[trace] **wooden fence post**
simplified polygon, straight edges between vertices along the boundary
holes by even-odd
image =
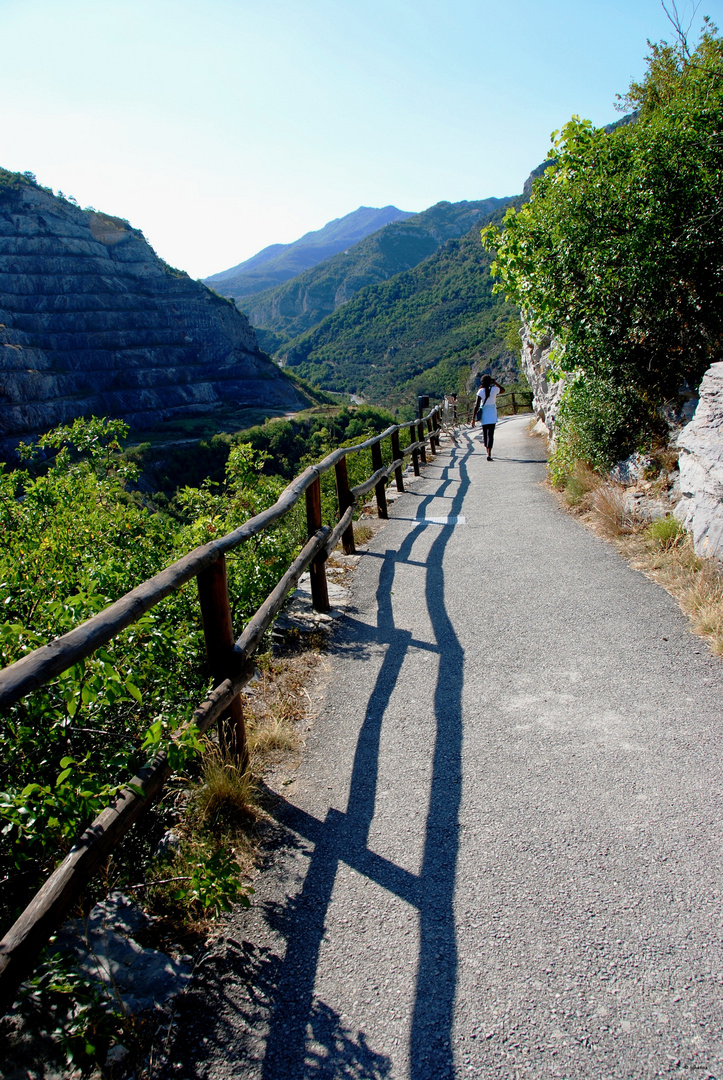
[[[391,436],[392,456],[394,461],[401,459],[401,453],[399,435],[399,431],[394,431]],[[395,470],[396,487],[398,492],[404,492],[404,488],[402,467],[398,466]]]
[[[234,648],[234,639],[228,593],[226,563],[223,555],[197,575],[197,582],[207,654],[212,677],[216,685],[230,676],[229,663]],[[229,708],[218,720],[219,739],[222,750],[236,762],[241,771],[246,771],[249,763],[248,750],[241,695],[233,699]]]
[[[441,428],[439,407],[438,407],[433,416],[433,425],[435,433],[434,439],[436,450],[439,451],[440,441],[440,437],[439,433]]]
[[[378,517],[382,519],[388,519],[388,513],[386,495],[386,482],[383,477],[375,486],[375,490],[378,510]],[[382,451],[380,442],[376,442],[371,446],[372,466],[374,472],[383,467]]]
[[[322,552],[314,558],[309,568],[312,598],[312,603],[315,610],[326,613],[330,608],[325,568],[325,554]],[[310,539],[322,525],[320,480],[318,476],[306,491],[306,502],[307,532]]]
[[[428,417],[426,422],[427,426],[427,431],[431,436],[429,441],[430,453],[434,457],[436,453],[435,444],[435,439],[433,433],[434,430],[432,418]]]
[[[346,456],[335,465],[339,520],[353,501],[349,487]],[[355,554],[356,550],[352,522],[342,535],[342,543],[345,554]]]
[[[517,412],[517,409],[515,393],[513,391],[511,394],[512,400],[513,412],[516,416]]]
[[[411,454],[412,458],[412,463],[414,475],[416,477],[420,476],[419,455],[419,449],[414,449]],[[416,425],[409,428],[410,438],[410,443],[415,443],[417,440],[417,430]]]
[[[421,418],[417,425],[417,439],[421,444],[419,452],[420,458],[422,463],[426,465],[427,461],[426,448],[424,440],[424,425]]]

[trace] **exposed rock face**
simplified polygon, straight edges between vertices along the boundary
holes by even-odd
[[[141,947],[132,936],[148,930],[153,920],[120,892],[113,892],[106,900],[95,905],[86,919],[69,921],[59,933],[55,947],[58,952],[69,953],[74,956],[78,970],[100,985],[101,990],[116,997],[127,1012],[135,1014],[153,1010],[182,991],[191,979],[190,958],[178,961],[157,950]]]
[[[557,410],[565,385],[565,380],[551,381],[547,378],[551,369],[550,354],[555,344],[548,337],[538,343],[532,341],[528,326],[524,324],[521,332],[522,342],[521,365],[533,392],[533,410],[549,435],[553,437]]]
[[[25,436],[88,414],[120,416],[136,427],[145,427],[169,417],[206,411],[225,403],[236,407],[262,405],[280,409],[299,408],[305,404],[295,386],[259,350],[252,328],[234,306],[156,257],[141,233],[122,220],[80,209],[14,174],[0,172],[0,441],[9,446],[13,436]]]
[[[681,499],[676,508],[676,515],[687,529],[692,532],[696,553],[702,556],[716,556],[723,559],[723,362],[717,362],[708,369],[699,388],[699,400],[693,420],[684,427],[678,438]]]

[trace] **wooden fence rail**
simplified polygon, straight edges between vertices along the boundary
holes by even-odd
[[[221,741],[244,769],[248,762],[245,727],[239,694],[254,672],[251,657],[305,569],[310,569],[313,606],[322,612],[329,607],[324,563],[341,539],[346,553],[354,553],[353,516],[355,508],[372,487],[376,489],[378,516],[387,518],[386,483],[394,475],[398,491],[404,491],[402,473],[403,459],[411,455],[415,474],[419,476],[419,458],[425,462],[427,442],[433,454],[439,439],[439,405],[422,418],[392,427],[360,444],[337,449],[317,464],[309,467],[283,491],[276,503],[232,532],[194,550],[71,631],[32,652],[0,672],[0,706],[8,706],[43,685],[111,640],[156,604],[196,576],[209,664],[215,687],[187,721],[202,733],[218,721]],[[21,981],[29,974],[43,946],[60,925],[90,879],[125,834],[159,794],[171,770],[164,752],[149,761],[110,805],[88,826],[60,865],[53,872],[0,943],[0,1014],[10,1009]],[[305,495],[308,542],[234,642],[226,580],[225,555],[284,516]],[[339,519],[333,528],[321,522],[320,476],[335,468]],[[373,475],[352,489],[348,486],[346,457],[369,447],[372,452]],[[383,466],[381,442],[389,437],[394,461]],[[400,451],[399,431],[410,428],[410,444]]]

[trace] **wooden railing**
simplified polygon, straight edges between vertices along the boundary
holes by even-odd
[[[353,511],[367,493],[375,488],[378,516],[387,519],[386,484],[393,474],[398,491],[403,491],[403,460],[410,455],[415,476],[420,474],[420,462],[427,462],[427,442],[433,455],[439,446],[440,406],[435,406],[427,415],[401,425],[395,425],[356,446],[340,448],[306,470],[283,491],[276,503],[232,532],[194,550],[70,632],[37,649],[0,672],[0,706],[8,706],[43,685],[115,637],[157,603],[196,577],[208,659],[215,687],[187,721],[203,733],[218,721],[221,742],[244,770],[249,761],[240,692],[253,673],[252,655],[302,574],[309,567],[313,607],[320,611],[329,610],[325,562],[341,539],[345,553],[354,553]],[[159,794],[171,771],[165,752],[152,758],[114,801],[86,829],[61,864],[56,868],[0,943],[0,1014],[12,1005],[19,984],[31,970],[42,948],[60,925],[90,877],[97,871],[119,841]],[[284,516],[304,494],[306,501],[308,542],[239,636],[234,640],[227,585],[225,555]],[[320,476],[334,467],[338,504],[338,521],[333,528],[322,523]],[[362,484],[349,488],[346,458],[370,447],[374,473]],[[387,438],[391,440],[392,463],[383,466],[381,443]],[[410,445],[400,450],[400,431],[410,428]]]

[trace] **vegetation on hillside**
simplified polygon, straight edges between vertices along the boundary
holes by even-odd
[[[501,290],[523,313],[538,341],[547,335],[556,339],[555,371],[569,380],[559,413],[553,466],[561,476],[580,458],[601,469],[663,434],[660,405],[675,400],[683,382],[696,387],[707,366],[719,354],[723,338],[723,221],[720,210],[723,193],[723,45],[709,22],[696,49],[691,53],[683,35],[677,43],[652,45],[644,81],[632,84],[621,106],[640,111],[637,120],[608,134],[575,116],[554,139],[550,168],[534,182],[530,203],[505,215],[504,228],[486,228],[483,240],[496,257],[492,268]]]
[[[471,364],[499,370],[515,370],[519,348],[510,349],[508,332],[511,320],[519,325],[516,309],[493,292],[489,271],[491,259],[481,244],[476,226],[461,239],[448,241],[440,250],[417,266],[380,284],[366,287],[356,297],[288,347],[287,366],[314,383],[396,406],[414,401],[419,393],[439,395],[457,389],[467,378]]]
[[[348,302],[365,287],[383,282],[399,273],[413,268],[440,248],[446,241],[462,236],[476,224],[481,223],[497,210],[509,204],[509,200],[491,198],[472,202],[442,202],[402,222],[391,223],[343,252],[324,261],[280,286],[260,294],[240,304],[254,326],[260,329],[263,347],[281,352],[285,343],[312,328],[328,315]]]
[[[138,468],[139,474],[137,484],[158,506],[166,507],[177,491],[185,487],[200,487],[204,482],[223,483],[230,453],[235,446],[243,442],[265,455],[262,470],[268,476],[276,475],[289,482],[299,471],[303,462],[329,445],[352,444],[361,437],[384,430],[394,420],[388,411],[374,407],[364,407],[349,409],[345,406],[318,406],[289,418],[270,419],[234,433],[221,432],[196,442],[183,440],[157,445],[150,442],[142,442],[129,447],[124,453],[124,458]]]
[[[222,481],[182,487],[162,512],[151,510],[131,489],[138,476],[133,454],[122,456],[120,442],[128,430],[121,421],[81,420],[53,431],[25,450],[23,467],[0,470],[0,589],[3,605],[0,627],[0,666],[5,667],[40,645],[73,628],[196,546],[228,532],[273,503],[290,477],[343,441],[351,444],[388,425],[392,417],[377,410],[342,411],[265,425],[226,445]],[[81,830],[131,777],[134,770],[186,720],[209,684],[195,582],[191,582],[143,616],[116,639],[6,711],[0,729],[0,878],[6,883],[0,898],[0,933],[7,928]],[[275,585],[306,539],[303,501],[293,512],[227,557],[230,597],[237,634]],[[373,472],[368,450],[348,459],[352,485]],[[322,485],[325,521],[336,521],[333,469]],[[115,882],[142,871],[147,851],[132,867],[114,866]],[[191,756],[198,749],[192,734],[184,745]]]

